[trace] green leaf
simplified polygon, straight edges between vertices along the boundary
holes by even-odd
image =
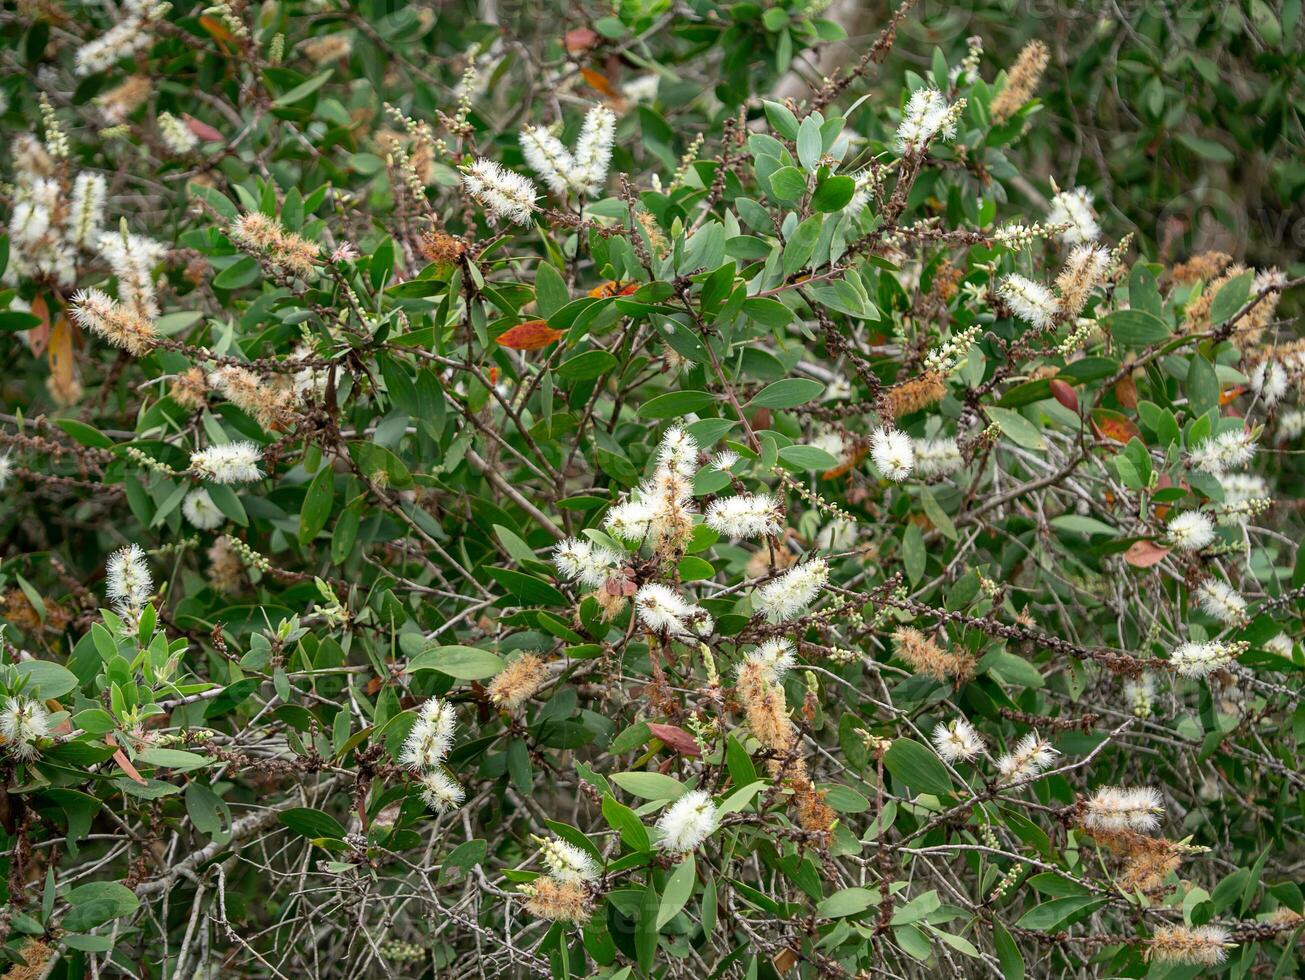
[[[766,101],[763,103],[766,116],[772,128],[786,139],[793,140],[797,139],[799,128],[798,120],[791,110],[782,104],[774,101]]]
[[[678,914],[691,897],[696,879],[696,866],[693,854],[689,853],[681,863],[672,871],[662,895],[657,916],[657,926],[659,930]]]
[[[1215,325],[1222,324],[1231,318],[1248,301],[1254,276],[1253,272],[1247,272],[1233,278],[1224,284],[1214,296],[1210,308],[1210,324]]]
[[[781,168],[771,175],[770,179],[771,195],[777,200],[783,203],[791,203],[799,201],[806,192],[806,176],[796,167],[787,166]]]
[[[1185,384],[1185,388],[1193,415],[1202,415],[1219,405],[1220,385],[1213,365],[1197,352],[1191,356]]]
[[[478,648],[458,645],[448,645],[426,650],[410,660],[406,668],[409,673],[427,670],[434,670],[460,680],[479,680],[494,676],[505,667],[503,660],[495,654]]]
[[[73,888],[66,897],[71,909],[61,922],[62,927],[70,932],[85,932],[113,919],[133,914],[139,907],[140,901],[132,890],[117,882],[90,882]]]
[[[619,833],[622,841],[633,852],[645,852],[651,850],[651,841],[646,828],[632,809],[619,802],[609,794],[604,794],[601,807],[603,815],[609,825]]]
[[[834,175],[826,178],[818,184],[811,200],[811,205],[814,210],[825,213],[841,212],[847,205],[855,194],[855,181],[852,177],[844,175]]]
[[[1021,916],[1016,925],[1021,928],[1043,931],[1053,931],[1072,917],[1092,910],[1106,903],[1105,899],[1086,896],[1072,896],[1053,900],[1035,907]]]
[[[541,262],[536,272],[535,287],[536,300],[539,317],[546,320],[571,301],[571,297],[565,282],[560,273],[549,263]]]
[[[1024,962],[1018,947],[1007,929],[998,921],[994,920],[993,925],[994,946],[1000,963],[1003,980],[1024,980],[1025,974]]]
[[[323,530],[330,516],[334,499],[334,471],[330,463],[324,463],[314,478],[306,494],[300,511],[299,540],[302,545],[308,544]]]
[[[333,69],[328,69],[294,87],[274,100],[272,104],[274,108],[282,108],[303,100],[321,88],[329,79],[333,73]]]
[[[654,397],[640,405],[637,411],[638,417],[655,419],[668,418],[676,418],[704,409],[716,400],[715,396],[705,391],[686,390],[670,392]]]
[[[803,378],[787,378],[769,384],[763,389],[748,403],[748,407],[757,408],[788,409],[807,403],[824,392],[825,386],[822,382]]]
[[[937,795],[951,793],[954,787],[951,777],[943,764],[931,750],[918,742],[905,738],[894,740],[884,756],[884,765],[894,777],[917,791]]]
[[[814,446],[797,445],[785,447],[779,450],[779,458],[787,464],[799,469],[811,471],[826,471],[839,466],[839,460],[831,454],[824,450]]]
[[[31,660],[18,663],[13,669],[27,682],[25,693],[40,700],[47,700],[59,698],[78,687],[79,683],[77,676],[63,666],[46,661]]]
[[[677,799],[689,790],[680,781],[671,776],[656,772],[618,772],[610,777],[611,781],[630,794],[648,800],[672,800]]]
[[[807,171],[814,172],[820,160],[822,153],[822,141],[820,123],[815,114],[805,116],[800,125],[796,142],[799,160]]]
[[[818,918],[841,918],[859,914],[878,904],[880,900],[879,890],[855,886],[841,889],[821,900],[816,906],[815,913]]]
[[[277,815],[280,822],[292,831],[310,839],[343,839],[346,835],[346,830],[335,818],[324,812],[313,808],[297,807],[282,811]]]
[[[824,220],[822,216],[817,214],[805,219],[794,231],[785,246],[782,259],[782,269],[785,276],[791,276],[806,265],[813,253],[819,241]]]
[[[544,580],[517,570],[494,567],[486,569],[487,574],[511,593],[517,599],[526,603],[551,606],[566,606],[569,602],[560,591]]]
[[[1126,309],[1113,312],[1105,317],[1103,321],[1114,342],[1124,346],[1141,347],[1159,343],[1167,339],[1171,332],[1169,326],[1158,317],[1151,313],[1136,309]]]
[[[1003,433],[1019,446],[1033,450],[1044,450],[1046,445],[1043,435],[1036,426],[1021,414],[1015,410],[988,405],[985,410],[992,420],[999,425]]]

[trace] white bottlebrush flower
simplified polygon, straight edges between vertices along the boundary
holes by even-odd
[[[1002,782],[1009,783],[1030,777],[1045,770],[1059,753],[1050,744],[1034,734],[1028,734],[1021,739],[1012,751],[1005,754],[998,759],[997,766]]]
[[[1263,398],[1266,407],[1273,407],[1288,393],[1290,386],[1290,376],[1285,367],[1278,361],[1266,359],[1258,363],[1251,372],[1249,379],[1251,388]]]
[[[97,242],[99,252],[117,278],[119,300],[143,316],[152,319],[159,314],[152,272],[154,267],[165,257],[166,249],[162,244],[145,236],[116,231],[103,233]]]
[[[258,465],[262,458],[261,450],[252,442],[243,441],[234,443],[215,445],[193,453],[190,460],[191,469],[198,475],[215,483],[222,484],[249,483],[261,479],[263,474]]]
[[[458,808],[465,799],[465,791],[457,781],[451,778],[439,767],[420,775],[418,780],[423,789],[422,797],[428,807],[442,814]]]
[[[591,197],[601,195],[610,167],[615,131],[616,118],[613,112],[605,106],[595,105],[587,114],[577,141],[574,157],[574,182],[580,191]]]
[[[917,477],[923,479],[950,474],[961,468],[964,463],[957,440],[952,436],[927,439],[912,439],[912,448],[914,460],[913,474]]]
[[[1215,540],[1214,524],[1210,517],[1198,511],[1187,511],[1174,517],[1167,526],[1167,535],[1175,547],[1183,551],[1194,552],[1202,550]]]
[[[884,428],[876,428],[871,437],[870,455],[880,473],[886,478],[895,482],[899,482],[907,478],[911,473],[915,462],[913,442],[909,436],[899,430]]]
[[[657,456],[659,466],[685,479],[692,479],[698,470],[698,458],[699,448],[695,439],[682,427],[675,425],[666,430],[659,445]]]
[[[21,696],[8,697],[0,714],[0,735],[5,741],[7,750],[19,759],[33,759],[39,752],[37,743],[49,736],[48,714],[40,702]]]
[[[554,879],[569,882],[594,882],[600,877],[601,871],[593,857],[582,849],[568,842],[557,839],[545,839],[540,841],[541,854]]]
[[[769,494],[740,494],[734,496],[716,499],[708,508],[705,515],[705,524],[725,537],[734,538],[757,538],[777,535],[783,529],[779,505],[775,497]]]
[[[1146,957],[1150,962],[1212,966],[1222,963],[1226,958],[1228,949],[1235,948],[1236,944],[1231,942],[1228,930],[1218,925],[1205,925],[1193,928],[1180,925],[1170,925],[1156,928],[1146,948]]]
[[[865,169],[853,175],[855,186],[853,194],[844,210],[851,218],[855,218],[861,214],[874,198],[876,190],[880,181],[880,174],[872,169]]]
[[[168,112],[161,112],[158,117],[158,121],[161,139],[170,152],[179,156],[188,154],[195,150],[199,143],[199,139],[184,121]]]
[[[1289,659],[1293,656],[1294,646],[1292,639],[1285,633],[1280,632],[1263,644],[1263,648],[1268,651]]]
[[[132,543],[114,552],[106,562],[106,596],[117,608],[121,607],[129,611],[135,612],[145,605],[153,591],[152,577],[145,559],[145,554],[138,544]]]
[[[956,130],[956,115],[942,94],[934,88],[923,87],[913,92],[905,107],[896,136],[897,147],[902,154],[922,152],[931,140],[940,135],[945,139],[954,138]]]
[[[5,490],[9,482],[14,477],[14,466],[11,453],[6,451],[0,454],[0,491]]]
[[[1155,680],[1152,674],[1144,673],[1137,678],[1131,678],[1125,681],[1123,687],[1124,700],[1128,709],[1135,717],[1142,718],[1151,717],[1156,687]]]
[[[1121,788],[1115,787],[1105,787],[1098,790],[1087,802],[1083,822],[1086,827],[1108,831],[1129,830],[1145,832],[1155,830],[1159,825],[1159,817],[1164,811],[1161,795],[1152,787]]]
[[[847,441],[841,433],[833,429],[824,429],[815,433],[808,444],[823,450],[840,460],[844,459],[848,448]]]
[[[721,450],[711,457],[708,465],[713,468],[722,471],[729,471],[741,458],[738,453],[731,450]]]
[[[1230,626],[1242,625],[1246,620],[1247,601],[1237,591],[1224,581],[1208,577],[1197,588],[1197,595],[1201,608],[1209,615]]]
[[[761,667],[765,679],[772,683],[779,683],[797,663],[791,642],[785,639],[778,638],[765,641],[755,650],[749,652],[739,667],[739,673],[744,672],[751,665],[757,665]]]
[[[1002,280],[997,293],[1014,314],[1038,329],[1044,329],[1052,324],[1060,311],[1059,302],[1050,290],[1042,284],[1018,274],[1007,274]]]
[[[669,587],[658,583],[647,583],[640,587],[634,597],[634,606],[639,619],[648,630],[655,633],[667,633],[671,635],[686,635],[688,631],[688,621],[697,608]]]
[[[527,226],[536,207],[537,190],[532,181],[488,159],[479,158],[463,170],[462,178],[464,186],[471,197],[483,206],[493,219],[509,221]]]
[[[1188,452],[1188,462],[1193,467],[1217,475],[1222,474],[1227,471],[1245,467],[1253,458],[1255,450],[1255,441],[1251,433],[1241,429],[1233,429],[1207,439]]]
[[[933,729],[932,740],[939,755],[949,763],[973,760],[983,749],[983,741],[981,736],[965,718],[957,718],[948,723],[940,723]]]
[[[1282,413],[1278,421],[1278,429],[1280,438],[1284,441],[1293,441],[1305,433],[1305,410],[1297,409],[1291,409]]]
[[[775,620],[782,621],[794,618],[805,612],[815,600],[828,580],[828,566],[826,560],[817,558],[792,567],[777,578],[756,590],[754,594],[754,605],[759,611]]]
[[[685,794],[671,804],[655,825],[660,832],[659,847],[674,854],[682,854],[694,851],[718,828],[717,810],[710,796],[702,790],[693,790]]]
[[[202,530],[213,530],[224,522],[225,516],[213,501],[207,490],[199,488],[189,492],[183,500],[182,513],[186,520],[195,527]]]
[[[563,578],[577,580],[583,585],[594,589],[602,587],[624,560],[622,555],[610,548],[599,546],[578,538],[569,538],[558,544],[554,550],[553,560]]]
[[[1255,515],[1263,512],[1271,504],[1272,499],[1268,483],[1261,475],[1242,473],[1221,473],[1216,475],[1224,496],[1223,502],[1213,506],[1219,524],[1227,526],[1244,525]]]
[[[399,754],[399,762],[418,773],[436,769],[443,761],[452,747],[456,729],[456,718],[453,706],[443,699],[436,697],[430,699],[423,704]]]
[[[1092,209],[1092,195],[1088,189],[1080,186],[1072,190],[1061,191],[1052,198],[1047,222],[1052,225],[1068,225],[1060,234],[1061,239],[1065,244],[1072,245],[1095,241],[1101,236],[1101,230]]]
[[[92,249],[102,233],[107,185],[104,175],[87,172],[78,173],[74,183],[71,204],[66,224],[68,236],[71,243],[83,249]]]
[[[1170,655],[1169,664],[1181,676],[1193,678],[1203,677],[1226,666],[1234,661],[1239,652],[1238,646],[1215,641],[1201,643],[1195,642],[1186,642],[1175,649]]]
[[[157,3],[152,0],[126,0],[117,16],[117,22],[105,33],[82,45],[75,53],[75,70],[78,75],[84,76],[104,71],[123,59],[144,50],[152,43],[152,37],[148,30],[152,22],[164,14],[170,5]]]
[[[652,502],[637,496],[629,500],[611,507],[604,520],[604,526],[610,533],[624,541],[633,542],[641,542],[649,538],[659,517],[659,508]]]
[[[572,176],[575,171],[575,162],[570,152],[558,138],[548,130],[540,127],[527,126],[520,132],[519,143],[526,162],[556,196],[563,197],[572,189]]]

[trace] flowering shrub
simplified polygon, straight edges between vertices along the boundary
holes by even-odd
[[[2,12],[6,143],[0,325],[10,363],[0,424],[2,888],[0,938],[12,975],[733,977],[1297,975],[1302,918],[1300,629],[1305,593],[1298,500],[1304,350],[1287,315],[1301,279],[1209,250],[1167,259],[1102,201],[1123,200],[1034,153],[1054,52],[1038,40],[996,64],[976,36],[930,50],[909,39],[910,3],[885,16],[830,77],[802,80],[844,28],[816,4],[631,3],[555,24],[493,5],[58,3],[34,0]]]

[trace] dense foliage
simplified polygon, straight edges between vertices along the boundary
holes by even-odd
[[[3,125],[0,506],[0,947],[11,976],[1089,977],[1299,976],[1305,918],[1300,699],[1305,588],[1300,495],[1305,345],[1297,336],[1300,18],[1297,0],[1235,4],[902,5],[634,0],[598,5],[21,0],[0,8]]]

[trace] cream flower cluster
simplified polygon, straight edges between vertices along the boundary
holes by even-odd
[[[1089,828],[1114,831],[1120,830],[1151,831],[1159,827],[1159,815],[1164,812],[1162,799],[1158,791],[1150,787],[1130,788],[1106,787],[1097,791],[1086,803],[1086,812],[1082,822]]]
[[[107,183],[103,174],[80,172],[73,180],[71,192],[56,174],[55,160],[46,146],[29,133],[16,138],[10,149],[15,171],[10,217],[7,227],[10,243],[10,260],[5,271],[5,280],[12,283],[23,277],[45,277],[65,286],[72,286],[77,278],[79,253],[97,250],[104,220]]]
[[[145,554],[138,544],[132,543],[114,552],[106,562],[106,596],[112,602],[114,611],[131,626],[135,624],[153,592],[152,576],[145,560]]]
[[[259,467],[262,457],[261,451],[253,442],[244,441],[234,443],[220,444],[192,453],[190,463],[193,473],[216,484],[229,484],[253,482],[262,478],[263,474]]]
[[[1043,771],[1052,764],[1058,753],[1050,744],[1034,734],[1028,734],[1019,741],[1013,750],[1000,757],[996,763],[1003,783],[1009,783],[1028,778]]]
[[[553,193],[561,197],[569,195],[592,197],[601,194],[610,167],[616,120],[612,110],[597,104],[587,114],[573,154],[550,130],[531,126],[524,127],[518,140],[526,161]]]
[[[782,621],[792,619],[804,613],[816,599],[828,581],[828,564],[824,559],[816,558],[790,568],[777,578],[755,590],[753,600],[756,609],[773,620]]]
[[[641,623],[650,631],[684,639],[698,638],[710,635],[715,627],[711,616],[699,606],[687,600],[671,587],[658,583],[646,583],[639,588],[634,597],[635,611]]]
[[[670,805],[658,821],[656,826],[660,834],[657,846],[673,854],[684,854],[694,851],[706,841],[719,825],[719,814],[709,794],[700,790],[694,790],[686,793]]]
[[[1068,226],[1060,234],[1061,239],[1065,244],[1072,245],[1095,241],[1100,238],[1101,230],[1092,209],[1092,195],[1088,189],[1080,186],[1068,191],[1061,191],[1053,196],[1048,216],[1048,224]]]
[[[904,109],[896,136],[897,149],[904,154],[917,154],[922,152],[933,139],[940,137],[948,141],[955,136],[958,118],[965,105],[964,99],[950,106],[943,95],[936,88],[922,87],[913,92]]]
[[[594,589],[602,587],[624,560],[624,556],[613,549],[576,538],[568,538],[558,544],[553,551],[554,564],[563,578],[578,581],[583,585]]]
[[[444,761],[452,747],[456,730],[456,719],[452,704],[439,698],[432,698],[423,704],[400,752],[399,761],[415,773],[423,788],[423,799],[429,807],[441,813],[457,808],[466,796],[463,788],[445,772]]]
[[[880,473],[886,478],[899,483],[910,475],[915,464],[914,445],[911,438],[899,430],[880,427],[871,434],[870,455]]]
[[[532,181],[488,159],[479,158],[462,171],[463,185],[470,196],[484,207],[494,220],[504,220],[527,226],[535,209],[538,192]]]

